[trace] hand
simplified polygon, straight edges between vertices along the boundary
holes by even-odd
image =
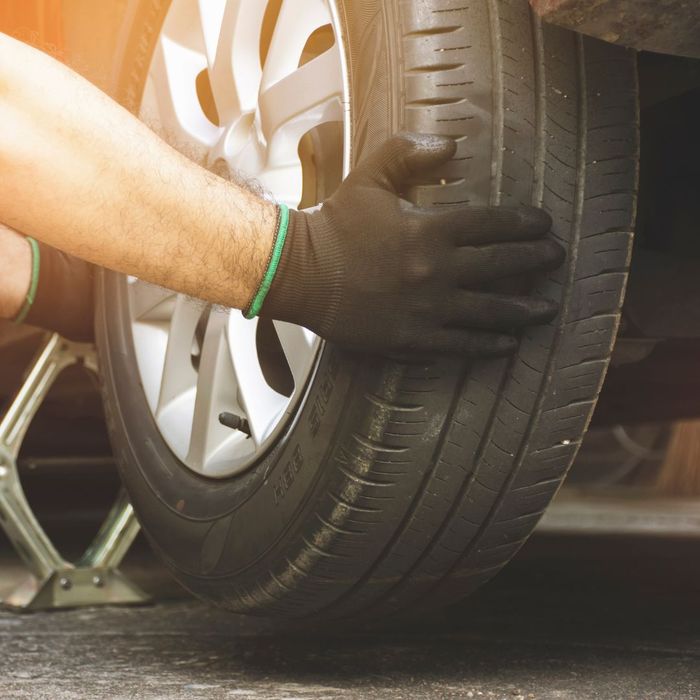
[[[451,139],[406,134],[393,138],[355,170],[318,212],[290,212],[289,228],[277,271],[259,315],[305,326],[327,340],[353,348],[376,351],[436,351],[458,353],[469,356],[498,356],[510,353],[517,346],[516,333],[525,326],[549,322],[557,315],[558,306],[549,300],[483,291],[496,280],[555,269],[565,258],[563,248],[546,237],[552,224],[549,215],[538,209],[458,205],[427,209],[415,206],[400,197],[403,185],[422,177],[454,156],[455,144]]]

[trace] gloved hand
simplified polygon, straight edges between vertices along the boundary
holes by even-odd
[[[378,351],[437,351],[458,353],[468,356],[498,356],[510,353],[517,345],[515,334],[524,326],[552,321],[559,309],[553,301],[483,291],[490,283],[503,278],[554,269],[564,261],[564,250],[547,237],[552,219],[540,209],[457,205],[422,209],[401,198],[402,187],[412,180],[419,179],[454,156],[456,145],[451,139],[405,134],[393,138],[352,172],[330,199],[316,212],[289,211],[285,238],[286,210],[282,207],[279,232],[264,281],[245,313],[300,324],[332,342],[359,349]]]

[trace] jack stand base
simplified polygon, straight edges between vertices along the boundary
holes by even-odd
[[[151,599],[119,571],[118,567],[139,531],[139,526],[126,494],[122,491],[92,543],[79,562],[73,564],[62,557],[39,524],[27,501],[20,482],[17,461],[22,442],[32,420],[57,376],[68,366],[79,364],[92,371],[96,371],[96,360],[92,346],[69,343],[55,334],[50,336],[36,358],[25,381],[0,423],[0,524],[29,571],[30,576],[0,604],[13,611],[28,611],[79,607],[84,606],[148,603]]]
[[[0,605],[4,608],[13,612],[32,612],[46,610],[108,605],[138,605],[150,603],[151,597],[131,582],[117,569],[87,569],[69,569],[54,572],[42,583],[31,575],[4,599]]]

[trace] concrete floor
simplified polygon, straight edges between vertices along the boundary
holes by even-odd
[[[0,697],[60,700],[67,698],[212,698],[469,698],[527,700],[583,698],[626,699],[647,698],[700,699],[700,541],[630,540],[538,537],[534,538],[517,559],[487,587],[462,605],[417,623],[396,624],[373,630],[349,630],[339,626],[330,633],[306,632],[276,636],[267,624],[223,613],[186,597],[140,545],[124,568],[161,599],[155,606],[129,609],[95,609],[19,616],[0,612]],[[0,558],[0,583],[6,583],[18,572]]]
[[[638,699],[700,700],[700,540],[538,536],[533,538],[508,568],[467,602],[425,620],[360,630],[339,625],[329,632],[276,633],[269,624],[224,613],[192,600],[170,579],[141,542],[129,556],[124,569],[159,601],[153,606],[129,609],[105,608],[20,616],[0,611],[0,699],[187,699],[454,698],[517,700]],[[36,468],[23,475],[23,484],[49,532],[68,549],[85,546],[117,489],[116,476],[89,465],[68,484],[65,473]],[[70,436],[79,437],[80,454],[108,454],[105,434],[98,419],[87,431],[83,421],[99,414],[99,405],[72,397],[67,415],[64,402],[37,418],[33,457],[76,452]],[[0,537],[0,597],[22,574],[7,545]],[[3,359],[6,377],[16,377],[21,370]],[[71,422],[80,419],[81,430],[70,429]]]

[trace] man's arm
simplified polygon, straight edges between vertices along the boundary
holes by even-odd
[[[406,134],[395,137],[362,161],[318,212],[288,211],[200,168],[164,143],[137,119],[79,76],[39,52],[0,34],[0,165],[4,176],[0,192],[0,222],[80,258],[207,301],[307,327],[328,340],[363,350],[455,352],[473,356],[507,354],[517,346],[516,333],[527,325],[549,322],[557,314],[557,304],[531,296],[493,293],[497,280],[553,269],[563,261],[563,249],[547,238],[552,220],[541,210],[459,205],[421,209],[401,197],[408,183],[425,178],[454,156],[456,143],[443,137]]]
[[[196,165],[155,136],[146,126],[84,79],[42,53],[0,33],[0,168],[3,174],[0,189],[0,221],[24,233],[91,262],[197,297],[242,309],[250,300],[264,271],[275,231],[276,206]]]

